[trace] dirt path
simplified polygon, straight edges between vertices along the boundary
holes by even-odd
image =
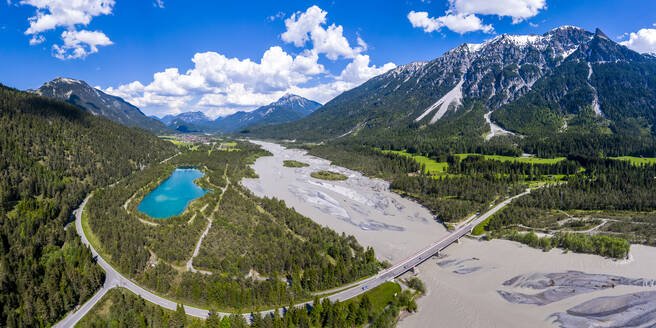
[[[188,271],[205,274],[212,274],[212,272],[201,270],[195,269],[193,266],[193,259],[198,255],[200,247],[204,238],[206,237],[212,225],[213,220],[212,219],[213,215],[218,211],[221,201],[225,192],[230,185],[230,181],[227,175],[227,170],[228,166],[226,165],[224,172],[224,177],[226,180],[226,185],[221,189],[222,191],[218,201],[214,209],[211,214],[207,217],[208,223],[203,233],[200,237],[197,242],[193,253],[191,257],[186,264],[186,267]],[[202,213],[209,204],[206,204],[201,210]],[[195,218],[196,214],[191,219]]]

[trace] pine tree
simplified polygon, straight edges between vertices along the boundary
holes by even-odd
[[[205,322],[207,328],[219,328],[221,320],[221,319],[215,310],[211,309],[210,309],[208,317]]]
[[[181,328],[185,327],[187,320],[186,314],[183,305],[179,304],[177,304],[176,310],[171,317],[170,322],[169,320],[170,327],[175,328]]]

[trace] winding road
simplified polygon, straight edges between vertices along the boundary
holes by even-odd
[[[356,284],[352,284],[346,289],[326,297],[332,301],[343,301],[357,296],[386,282],[390,281],[416,266],[444,249],[472,231],[474,227],[485,220],[517,198],[527,194],[531,191],[527,189],[526,191],[513,197],[509,198],[498,204],[482,215],[459,227],[443,239],[431,244],[407,258],[380,272],[376,275],[363,280]],[[123,287],[138,295],[148,301],[170,310],[175,310],[177,306],[176,302],[169,300],[143,288],[117,271],[103,259],[89,242],[82,227],[81,216],[87,202],[93,194],[87,196],[78,209],[74,211],[76,230],[84,244],[88,246],[97,262],[105,270],[106,278],[102,287],[94,296],[81,306],[69,314],[53,327],[72,327],[87,314],[109,289],[116,287]],[[185,312],[189,315],[205,319],[210,312],[205,309],[184,305]],[[259,312],[261,314],[271,314],[272,310]],[[295,306],[304,306],[311,302],[303,302]],[[217,312],[222,316],[232,314]],[[250,314],[244,315],[250,320]]]

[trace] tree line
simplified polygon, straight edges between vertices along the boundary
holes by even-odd
[[[578,253],[585,253],[592,254],[619,259],[627,258],[630,250],[630,245],[627,240],[610,236],[598,235],[589,235],[581,233],[559,232],[550,237],[538,237],[534,232],[522,233],[515,231],[505,237],[508,239],[519,242],[535,248],[539,248],[545,251],[549,251],[553,248],[560,248]]]
[[[408,290],[395,294],[390,302],[379,307],[374,306],[374,302],[367,292],[357,299],[344,302],[332,302],[327,299],[320,300],[316,298],[305,307],[288,307],[274,310],[272,314],[264,315],[256,313],[220,316],[216,311],[210,310],[208,318],[204,321],[186,315],[182,306],[179,304],[176,311],[167,310],[148,302],[126,290],[116,288],[109,291],[97,306],[77,324],[81,327],[97,328],[106,327],[159,327],[180,328],[184,327],[205,328],[312,328],[316,327],[341,328],[361,327],[368,326],[374,328],[387,328],[395,326],[400,311],[414,312],[418,309],[414,299],[415,295]],[[100,313],[100,308],[108,308],[107,313]]]

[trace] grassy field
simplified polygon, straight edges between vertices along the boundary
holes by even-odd
[[[490,218],[492,217],[488,217],[487,219],[475,226],[472,232],[472,235],[477,236],[484,235],[482,234],[486,233],[486,229],[490,222]]]
[[[391,153],[412,158],[417,162],[425,166],[425,173],[430,174],[445,174],[448,166],[447,162],[437,162],[425,156],[412,154],[408,153],[404,150],[405,151],[382,150],[383,153]]]
[[[425,173],[432,175],[439,176],[447,175],[448,162],[438,162],[425,156],[407,153],[405,150],[401,151],[387,150],[380,150],[384,153],[390,153],[408,157],[425,166]],[[483,155],[485,159],[506,162],[512,161],[524,163],[543,164],[553,164],[565,160],[565,157],[561,157],[550,159],[546,158],[528,157],[518,157],[495,155]],[[478,154],[464,153],[466,154],[456,154],[461,160],[474,155],[480,155]]]
[[[566,159],[565,157],[549,158],[525,157],[519,157],[496,155],[483,155],[485,159],[490,160],[495,160],[505,162],[509,162],[509,161],[525,163],[540,164],[553,164],[557,163]],[[481,155],[479,154],[464,153],[466,154],[456,154],[461,160],[473,155]]]
[[[313,172],[312,171],[311,176],[317,179],[328,180],[346,180],[347,178],[345,175],[335,172],[323,170],[319,171]]]
[[[283,165],[283,166],[288,167],[296,168],[303,167],[308,167],[309,165],[309,164],[297,161],[291,160],[284,160]]]
[[[377,287],[372,289],[366,293],[371,301],[372,305],[372,313],[379,313],[394,299],[394,295],[401,292],[401,287],[398,283],[389,281]],[[347,307],[349,302],[354,302],[359,303],[362,297],[362,294],[356,297],[344,302]]]
[[[656,164],[656,158],[647,158],[628,156],[622,156],[620,157],[611,157],[612,159],[623,160],[627,160],[631,162],[631,163],[635,165],[650,164]]]
[[[164,139],[174,144],[179,146],[190,147],[194,144],[191,143],[182,141],[174,139]]]

